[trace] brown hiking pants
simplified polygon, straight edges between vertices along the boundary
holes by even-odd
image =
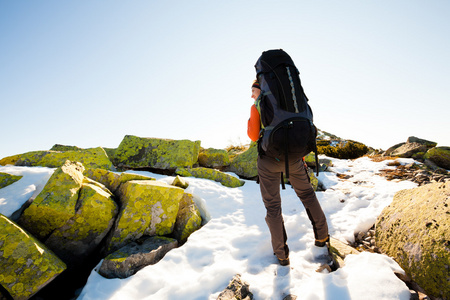
[[[274,253],[279,259],[285,259],[289,257],[289,249],[286,242],[287,238],[282,215],[280,191],[281,172],[285,173],[285,161],[279,161],[267,156],[258,157],[257,166],[262,198],[267,211],[265,219],[271,234],[271,240]],[[289,179],[291,184],[304,206],[312,225],[316,241],[322,241],[328,239],[328,228],[327,221],[310,181],[302,159],[291,157],[289,159]]]

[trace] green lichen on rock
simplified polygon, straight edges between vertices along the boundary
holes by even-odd
[[[68,161],[61,167],[56,169],[41,192],[31,204],[23,213],[19,220],[19,224],[34,235],[41,240],[47,237],[51,232],[65,224],[75,214],[79,191],[82,185],[84,177],[83,174],[84,169],[82,164]]]
[[[112,192],[115,193],[120,185],[128,181],[135,180],[154,180],[156,179],[148,176],[130,173],[120,173],[120,174],[110,171],[102,169],[87,169],[84,173],[85,176],[102,184],[106,187]]]
[[[186,192],[180,202],[180,205],[174,229],[174,236],[180,243],[184,243],[191,234],[201,228],[202,220],[200,212],[193,200],[193,195]]]
[[[118,192],[120,196],[121,208],[114,226],[108,238],[106,251],[109,252],[120,248],[128,242],[136,240],[144,235],[164,235],[172,233],[179,207],[179,202],[185,190],[161,182],[148,180],[132,180],[121,185]]]
[[[53,168],[57,168],[63,165],[66,160],[81,162],[86,168],[100,168],[110,170],[114,168],[106,153],[102,147],[85,149],[74,151],[75,150],[65,151],[34,151],[5,158],[0,161],[0,165],[12,164],[19,166],[39,166]]]
[[[395,259],[400,265],[430,296],[441,297],[450,295],[450,287],[448,283],[450,279],[450,249],[449,245],[450,237],[450,183],[432,183],[413,189],[399,191],[395,195],[391,204],[383,210],[376,223],[376,242],[382,251]]]
[[[360,157],[366,154],[370,150],[367,146],[361,143],[355,141],[347,140],[341,141],[335,145],[331,145],[329,140],[321,140],[317,142],[318,154],[323,154],[327,156],[336,158],[345,159],[355,159]]]
[[[0,189],[12,184],[17,181],[21,179],[23,176],[12,175],[7,173],[4,173],[0,172]]]
[[[10,220],[6,217],[0,214],[0,285],[4,287],[14,299],[28,299],[51,281],[66,269],[66,265],[57,256],[38,240],[26,232],[15,223]]]
[[[425,153],[424,157],[425,159],[429,159],[434,162],[434,163],[440,167],[445,169],[450,170],[450,147],[437,147],[430,149]]]
[[[188,140],[175,140],[151,138],[144,138],[128,135],[125,136],[115,153],[115,160],[119,166],[125,166],[133,168],[144,167],[148,167],[160,169],[175,169],[178,167],[189,167],[195,164],[198,158],[200,147],[200,141],[193,142]]]
[[[214,169],[200,167],[196,168],[192,168],[188,169],[184,168],[179,168],[176,170],[176,174],[187,177],[193,176],[192,177],[208,179],[218,182],[227,187],[231,187],[233,188],[243,186],[245,182],[233,176]]]
[[[207,149],[202,149],[199,154],[198,157],[199,166],[213,168],[218,168],[228,166],[230,163],[229,157],[227,151],[223,149],[219,149],[209,148]]]
[[[230,164],[229,170],[244,178],[254,178],[258,175],[257,168],[257,159],[258,155],[256,143],[253,143],[249,149],[235,157]]]
[[[86,257],[93,252],[107,234],[112,227],[116,216],[118,212],[118,205],[113,201],[111,193],[96,185],[84,182],[79,194],[76,214],[61,227],[55,230],[44,243],[49,247],[61,258],[67,263],[73,264],[80,262]]]
[[[83,150],[83,149],[76,146],[64,145],[58,144],[56,144],[49,150],[54,151],[78,151]]]

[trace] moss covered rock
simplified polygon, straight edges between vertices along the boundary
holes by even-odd
[[[76,213],[61,227],[52,232],[50,236],[44,243],[68,264],[73,265],[81,262],[94,251],[113,226],[119,208],[112,198],[112,194],[106,190],[96,185],[84,182],[79,194]]]
[[[193,200],[193,194],[185,193],[181,199],[178,213],[174,229],[173,235],[180,243],[184,243],[191,234],[201,228],[202,220],[200,212]]]
[[[76,207],[78,198],[78,194],[83,182],[84,177],[83,174],[84,169],[83,164],[67,161],[63,166],[55,170],[42,191],[23,213],[19,220],[19,224],[38,238],[38,239],[43,240],[55,230],[61,227],[71,218],[75,215]]]
[[[0,285],[7,290],[14,299],[28,299],[45,286],[66,269],[66,265],[57,256],[38,240],[26,232],[16,224],[4,216],[0,214]]]
[[[18,176],[0,172],[0,188],[3,188],[21,179],[24,176]]]
[[[120,173],[120,174],[110,171],[102,169],[87,169],[84,173],[85,176],[102,184],[112,192],[115,193],[121,184],[133,180],[155,180],[155,178],[150,177],[142,175],[130,173]]]
[[[435,163],[438,166],[445,169],[450,170],[450,147],[437,147],[429,149],[425,154],[424,157],[425,159],[429,159]]]
[[[187,177],[192,177],[208,179],[213,180],[220,183],[225,186],[233,188],[243,186],[245,182],[233,176],[217,170],[207,168],[199,167],[197,168],[188,168],[190,169],[183,168],[179,168],[176,170],[176,174]]]
[[[144,235],[154,236],[155,235],[164,235],[172,233],[178,212],[179,208],[179,202],[184,193],[183,189],[166,184],[161,182],[148,180],[132,180],[121,185],[118,192],[120,198],[121,206],[119,214],[111,232],[108,236],[106,251],[109,253],[120,248],[129,242],[134,241]]]
[[[327,156],[336,158],[345,159],[355,159],[360,157],[366,154],[370,149],[365,145],[356,141],[346,140],[341,141],[335,145],[330,143],[329,141],[322,140],[317,143],[318,150],[318,154],[323,154]]]
[[[215,168],[219,168],[227,166],[231,163],[230,162],[228,154],[226,150],[220,149],[209,148],[207,149],[202,149],[199,154],[198,159],[199,165],[203,167]]]
[[[450,293],[450,248],[449,242],[450,238],[450,183],[432,183],[413,189],[399,191],[395,195],[391,204],[383,210],[376,223],[376,244],[385,253],[394,258],[407,273],[426,291],[428,295],[445,299]]]
[[[235,157],[230,164],[229,169],[230,171],[235,173],[240,176],[246,178],[255,178],[257,175],[257,159],[258,155],[256,143],[253,143],[251,147],[244,152]]]
[[[179,242],[175,239],[164,237],[155,236],[144,239],[140,239],[139,242],[132,242],[107,256],[103,261],[99,269],[99,274],[107,278],[126,278],[134,274],[146,266],[154,264],[163,258],[166,253],[172,249],[177,247]]]
[[[114,168],[106,153],[103,148],[100,147],[96,148],[84,149],[77,151],[72,150],[68,151],[33,151],[4,158],[0,161],[0,165],[5,165],[10,164],[18,166],[40,166],[44,167],[57,168],[63,165],[66,160],[81,162],[85,168],[100,168],[110,170]]]
[[[198,158],[200,147],[200,141],[193,142],[188,140],[175,140],[151,138],[143,138],[129,135],[125,136],[115,153],[115,160],[119,167],[129,167],[133,168],[146,167],[161,169],[175,169],[178,167],[190,167],[196,163]]]

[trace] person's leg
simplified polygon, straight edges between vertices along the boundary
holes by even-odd
[[[286,243],[287,237],[284,225],[284,221],[282,215],[280,191],[280,185],[281,171],[279,162],[267,157],[262,158],[258,157],[258,172],[261,194],[267,213],[265,219],[271,234],[271,240],[274,253],[280,261],[285,260],[289,257],[289,249]]]
[[[316,243],[323,243],[328,240],[328,228],[327,221],[313,188],[310,182],[309,177],[303,163],[302,159],[289,159],[290,171],[289,178],[290,182],[299,198],[302,202],[313,227]]]

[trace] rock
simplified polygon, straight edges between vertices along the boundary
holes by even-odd
[[[178,212],[179,206],[179,202],[184,194],[184,190],[161,182],[148,180],[133,180],[125,183],[120,186],[118,193],[120,198],[121,206],[120,211],[113,228],[107,238],[107,245],[105,251],[109,253],[118,249],[130,242],[135,241],[142,236],[166,235],[172,233]]]
[[[54,230],[63,226],[71,218],[75,215],[78,198],[78,194],[83,182],[83,173],[84,169],[83,164],[67,161],[63,166],[55,170],[42,191],[23,213],[18,222],[23,227],[34,235],[40,240],[45,240]]]
[[[155,264],[163,258],[168,251],[178,246],[177,240],[165,237],[154,236],[146,239],[144,241],[140,240],[137,242],[132,242],[109,255],[104,259],[99,269],[99,274],[107,278],[126,278],[133,275],[146,266]]]
[[[24,176],[18,176],[0,172],[0,189],[5,187],[21,179]]]
[[[400,144],[395,144],[397,145],[392,146],[385,151],[382,155],[383,156],[390,156],[393,151],[407,143],[398,143]]]
[[[229,171],[235,173],[239,176],[245,178],[252,179],[256,177],[258,173],[257,172],[257,155],[258,157],[257,148],[257,144],[253,144],[249,149],[235,157],[230,164]]]
[[[313,186],[315,192],[316,191],[318,190],[319,183],[318,179],[315,175],[314,171],[311,169],[309,168],[307,169],[311,185]]]
[[[450,183],[432,183],[413,189],[399,191],[395,195],[391,204],[383,210],[376,223],[376,242],[381,251],[394,258],[405,271],[416,282],[431,296],[444,298],[450,294],[450,285],[448,285],[450,260],[450,213],[449,209],[450,201]]]
[[[226,150],[220,149],[209,148],[207,149],[202,149],[199,154],[198,158],[198,162],[200,166],[204,167],[213,168],[219,168],[227,166],[231,163],[230,162],[228,154]]]
[[[192,176],[198,178],[203,178],[213,180],[220,183],[225,186],[233,188],[243,186],[245,182],[233,176],[214,169],[200,167],[196,168],[178,168],[175,173],[182,176],[188,177]]]
[[[392,151],[391,155],[400,157],[405,158],[409,158],[414,154],[418,152],[424,152],[427,150],[427,146],[419,143],[413,142],[415,143],[406,143]]]
[[[185,189],[189,186],[189,182],[188,184],[183,178],[178,175],[177,175],[172,183],[173,186],[175,186]]]
[[[193,195],[188,193],[184,193],[182,198],[179,204],[179,209],[174,228],[173,232],[173,236],[180,242],[180,244],[184,243],[191,234],[201,228],[202,224],[202,220],[200,212],[198,208],[193,200]]]
[[[57,256],[38,240],[26,232],[16,224],[4,216],[0,214],[0,266],[1,270],[0,277],[0,285],[11,295],[13,299],[28,299],[49,283],[66,269],[66,265]]]
[[[155,178],[150,177],[142,175],[130,173],[122,173],[118,174],[107,170],[101,169],[87,169],[84,173],[85,176],[102,184],[110,190],[111,192],[116,193],[116,192],[120,185],[126,182],[133,180],[155,180]]]
[[[435,142],[430,141],[423,139],[421,139],[413,136],[409,136],[406,142],[407,143],[418,143],[427,146],[429,148],[435,147],[438,144]]]
[[[434,147],[436,148],[429,149],[424,156],[425,159],[428,159],[432,161],[438,166],[445,169],[450,170],[450,147]]]
[[[200,141],[193,142],[188,140],[174,140],[150,138],[144,138],[129,135],[125,136],[115,153],[115,160],[119,167],[139,168],[144,167],[160,169],[175,169],[178,167],[192,167],[197,161],[200,148]]]
[[[18,166],[39,166],[53,168],[57,168],[62,166],[66,160],[81,162],[86,168],[98,168],[110,170],[114,169],[112,164],[103,148],[98,147],[98,148],[83,149],[78,151],[33,151],[4,158],[0,160],[0,165],[12,164]]]
[[[88,183],[84,183],[80,191],[75,215],[71,218],[61,227],[52,232],[50,236],[44,243],[51,249],[67,264],[72,266],[83,262],[83,260],[96,250],[100,243],[113,226],[115,218],[118,212],[118,207],[112,198],[112,194],[93,184]]]
[[[234,300],[238,299],[247,300],[253,299],[253,295],[250,291],[249,288],[249,284],[241,279],[241,275],[237,273],[232,279],[229,284],[225,289],[225,290],[220,293],[217,299],[218,300]]]

